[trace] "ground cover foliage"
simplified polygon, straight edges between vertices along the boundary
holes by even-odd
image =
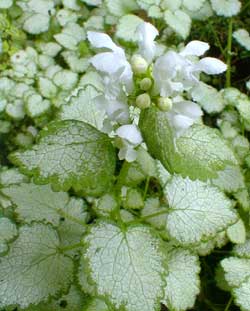
[[[250,227],[249,223],[250,203],[249,191],[250,181],[250,1],[226,0],[0,0],[0,310],[5,311],[123,311],[250,310]]]

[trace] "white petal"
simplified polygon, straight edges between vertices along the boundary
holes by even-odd
[[[137,151],[132,148],[128,148],[127,151],[126,156],[125,158],[127,162],[132,162],[136,160],[137,156]]]
[[[194,71],[201,71],[206,73],[207,74],[219,74],[227,70],[227,65],[218,59],[210,57],[206,57],[202,59],[194,66]]]
[[[182,102],[174,103],[173,110],[177,113],[188,117],[194,120],[195,120],[202,116],[203,114],[203,113],[200,107],[195,103],[191,101],[180,101]]]
[[[193,119],[183,115],[175,115],[172,120],[172,123],[175,128],[177,132],[177,136],[179,136],[188,128],[194,123],[194,121]]]
[[[158,30],[151,24],[146,22],[142,22],[137,28],[138,39],[139,49],[139,53],[150,63],[154,57],[155,55],[156,50],[156,46],[154,41],[155,37],[159,34]]]
[[[126,66],[126,62],[125,64],[124,59],[120,58],[118,54],[111,52],[103,52],[105,53],[100,53],[96,55],[90,59],[91,64],[98,70],[109,74],[111,75],[118,71],[121,67],[125,67]]]
[[[153,41],[158,34],[159,36],[159,33],[157,29],[151,24],[147,22],[143,22],[137,27],[137,31],[138,35],[142,37],[144,39],[150,39],[148,40]]]
[[[110,119],[112,119],[112,120],[122,124],[127,123],[129,119],[129,109],[127,104],[125,103],[114,100],[112,101],[108,101],[108,104],[106,112]]]
[[[196,40],[189,42],[185,47],[180,54],[181,55],[185,56],[190,55],[200,56],[204,54],[209,48],[209,44],[208,43]]]
[[[142,141],[142,137],[140,132],[137,126],[133,124],[128,124],[122,126],[117,129],[116,134],[120,137],[127,140],[129,142],[134,145],[139,145]]]
[[[107,48],[112,50],[113,51],[122,50],[121,48],[117,46],[107,34],[98,32],[90,31],[88,31],[87,34],[88,39],[93,47],[100,48]]]

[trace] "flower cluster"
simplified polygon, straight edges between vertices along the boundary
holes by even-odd
[[[100,107],[105,109],[109,121],[109,125],[102,129],[119,137],[119,143],[116,145],[120,148],[119,159],[125,159],[130,162],[136,160],[136,153],[135,148],[142,143],[142,137],[136,123],[136,119],[131,118],[129,107],[131,105],[143,109],[150,107],[151,104],[156,104],[160,110],[165,111],[176,137],[179,137],[186,129],[199,120],[203,113],[200,107],[190,99],[192,89],[200,83],[200,73],[213,74],[220,74],[226,70],[226,65],[221,61],[215,58],[207,57],[199,59],[210,47],[207,43],[199,41],[193,41],[189,43],[179,52],[169,50],[164,54],[157,57],[158,51],[158,46],[155,39],[159,33],[157,29],[149,23],[143,22],[137,28],[137,32],[138,52],[131,57],[129,62],[123,49],[115,44],[107,34],[90,31],[88,33],[88,39],[94,48],[104,48],[109,50],[99,53],[91,58],[90,62],[103,76],[105,87],[104,93],[96,98]],[[139,88],[136,87],[135,82],[139,80]],[[129,101],[129,98],[134,98],[134,102]]]

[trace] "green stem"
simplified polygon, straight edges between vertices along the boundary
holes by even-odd
[[[145,201],[149,186],[150,178],[150,176],[148,176],[146,180],[146,182],[143,196],[143,200]]]
[[[133,224],[138,223],[138,221],[142,222],[148,219],[162,215],[166,214],[170,211],[166,210],[164,211],[158,212],[142,217],[139,219],[128,222],[127,225],[129,225]]]
[[[233,301],[233,296],[231,296],[230,299],[227,304],[225,309],[223,310],[225,311],[229,311],[229,309]]]
[[[209,24],[210,28],[212,31],[216,42],[220,50],[220,51],[225,58],[225,50],[224,50],[219,38],[217,32],[214,28],[213,24],[210,22]]]
[[[59,248],[60,251],[63,252],[69,251],[74,249],[77,248],[82,247],[83,245],[83,243],[81,242],[78,243],[62,247]]]
[[[231,68],[232,50],[232,34],[233,24],[233,20],[234,19],[230,18],[229,23],[228,32],[227,49],[227,64],[226,81],[226,87],[230,87],[231,85]]]

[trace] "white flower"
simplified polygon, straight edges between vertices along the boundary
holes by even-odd
[[[207,74],[219,74],[225,71],[227,67],[223,62],[215,58],[207,57],[197,61],[197,57],[201,56],[209,49],[209,45],[207,43],[199,41],[192,41],[179,53],[173,51],[169,51],[164,55],[158,58],[153,69],[153,74],[155,81],[156,90],[164,97],[169,96],[174,96],[178,93],[184,91],[188,91],[199,82],[199,78],[200,72],[204,72]]]
[[[119,72],[119,83],[120,83],[126,86],[126,89],[129,93],[132,89],[133,82],[132,79],[133,75],[131,67],[127,60],[123,49],[117,46],[107,34],[92,31],[88,31],[87,35],[90,42],[93,47],[100,48],[106,48],[111,50],[113,52],[103,52],[96,55],[90,59],[91,64],[98,70],[110,76],[111,76]]]
[[[159,34],[158,30],[151,24],[146,22],[142,22],[137,28],[138,41],[139,49],[139,54],[144,57],[147,62],[151,63],[155,55],[156,51],[156,46],[154,41],[155,37]]]
[[[203,113],[200,107],[195,103],[191,101],[184,100],[182,97],[178,96],[173,99],[173,106],[171,110],[172,111],[167,112],[168,118],[170,123],[172,127],[175,131],[174,132],[175,136],[178,137],[182,135],[189,127],[199,120]]]
[[[119,127],[116,131],[116,135],[121,138],[122,142],[122,144],[120,150],[118,154],[120,160],[126,159],[128,162],[132,162],[136,159],[137,155],[137,151],[133,149],[135,148],[141,144],[143,140],[140,132],[138,128],[135,124],[129,124]]]
[[[133,87],[133,75],[131,67],[127,60],[123,49],[116,45],[107,34],[89,31],[87,35],[90,42],[95,48],[107,48],[111,50],[111,52],[103,52],[96,55],[89,60],[95,68],[104,74],[103,80],[105,89],[103,95],[97,97],[96,100],[100,108],[105,110],[108,117],[111,122],[117,122],[121,124],[126,124],[129,120],[129,109],[127,103],[127,98],[126,93],[132,91]]]

